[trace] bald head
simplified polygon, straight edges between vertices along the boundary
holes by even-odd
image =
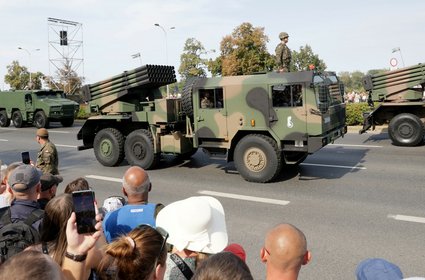
[[[131,166],[125,173],[123,179],[123,187],[128,195],[137,194],[142,194],[146,193],[150,191],[151,184],[149,178],[149,177],[146,171],[140,167],[136,166]]]
[[[302,265],[307,264],[311,256],[307,250],[307,244],[305,236],[298,228],[290,224],[279,224],[268,232],[265,239],[265,244],[262,253],[262,260],[267,263],[267,269],[270,270],[279,271],[282,273],[289,271],[297,275]]]

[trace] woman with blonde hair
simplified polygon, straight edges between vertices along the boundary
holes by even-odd
[[[102,272],[101,279],[156,280],[162,280],[164,275],[166,266],[167,250],[166,242],[169,234],[160,228],[154,228],[148,225],[142,225],[137,227],[127,234],[116,239],[106,247],[106,255],[99,268],[99,271]]]

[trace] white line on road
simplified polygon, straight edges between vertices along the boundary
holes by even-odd
[[[13,131],[18,129],[16,128],[11,128],[1,127],[0,129],[3,130],[13,130]]]
[[[311,166],[328,167],[338,168],[351,169],[355,169],[366,170],[366,167],[350,166],[334,165],[320,164],[306,163],[302,163],[299,165]]]
[[[102,176],[94,175],[87,175],[84,177],[88,178],[100,180],[116,182],[122,183],[122,179],[118,178]]]
[[[250,196],[234,194],[228,193],[218,192],[212,191],[202,190],[197,192],[200,194],[222,197],[244,200],[264,203],[282,205],[286,205],[290,203],[290,201],[280,200],[265,198]]]
[[[7,142],[9,140],[5,139],[0,139],[0,141]]]
[[[341,146],[352,147],[369,148],[381,148],[384,146],[370,145],[364,145],[348,144],[329,144],[329,146]]]
[[[410,222],[423,223],[425,224],[425,218],[423,217],[412,216],[400,215],[394,215],[390,214],[389,213],[388,218],[397,220]]]
[[[77,146],[71,145],[59,144],[55,144],[55,146],[60,147],[66,147],[73,148],[77,148]]]

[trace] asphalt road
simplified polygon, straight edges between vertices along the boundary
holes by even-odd
[[[233,165],[220,158],[209,158],[199,150],[190,161],[179,161],[172,157],[165,157],[159,168],[149,172],[153,186],[149,201],[167,204],[176,200],[203,194],[213,195],[221,201],[225,210],[230,241],[242,244],[247,252],[247,260],[255,279],[264,279],[265,268],[258,258],[265,232],[276,224],[284,222],[292,223],[301,229],[307,237],[309,249],[313,257],[311,263],[301,269],[300,279],[355,279],[354,272],[357,264],[365,258],[378,257],[387,259],[399,265],[405,277],[425,276],[425,173],[425,146],[409,148],[392,146],[385,131],[360,135],[354,130],[335,143],[308,157],[298,169],[287,169],[277,182],[266,184],[247,183],[239,175]],[[77,151],[75,147],[82,144],[76,140],[79,124],[71,128],[54,127],[49,130],[52,140],[57,146],[60,159],[60,172],[65,178],[58,191],[62,191],[68,182],[78,177],[85,177],[96,192],[97,200],[101,202],[108,196],[121,193],[120,180],[128,166],[126,162],[115,168],[104,167],[97,163],[92,150]],[[20,160],[20,151],[29,151],[31,159],[35,159],[39,147],[35,140],[35,128],[0,128],[0,159],[7,163]]]

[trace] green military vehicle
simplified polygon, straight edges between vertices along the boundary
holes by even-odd
[[[265,183],[275,179],[285,164],[299,164],[308,156],[346,133],[345,116],[345,105],[343,101],[343,87],[334,72],[317,73],[313,71],[289,73],[264,73],[254,75],[188,79],[181,94],[181,98],[162,98],[160,87],[176,81],[173,67],[167,66],[147,65],[100,82],[83,87],[83,98],[90,103],[90,113],[99,113],[86,121],[78,133],[77,139],[84,141],[79,150],[93,148],[97,161],[106,166],[115,166],[120,164],[125,157],[128,163],[147,169],[153,168],[159,162],[161,154],[174,154],[184,158],[190,158],[200,147],[209,154],[225,154],[228,161],[233,161],[241,176],[248,181]]]
[[[388,123],[388,134],[393,144],[399,146],[415,146],[423,142],[424,135],[425,107],[424,93],[425,87],[425,63],[379,74],[365,76],[363,80],[363,85],[369,94],[368,101],[372,111],[364,113],[364,123],[360,133],[364,133],[370,128],[374,129],[376,125],[380,125]]]
[[[8,127],[12,121],[14,127],[19,128],[27,124],[31,124],[39,128],[45,128],[49,127],[49,123],[53,121],[61,122],[62,125],[66,127],[72,126],[79,109],[79,104],[69,99],[66,99],[61,91],[41,90],[24,90],[20,91],[0,91],[0,127]]]

